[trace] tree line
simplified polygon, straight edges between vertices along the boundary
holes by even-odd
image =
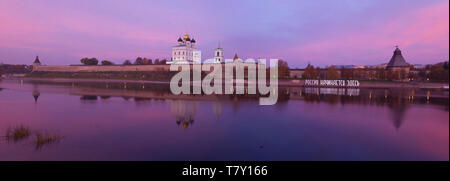
[[[13,73],[27,73],[31,71],[31,66],[24,65],[20,65],[4,64],[0,64],[0,77],[2,74]]]
[[[403,69],[401,70],[387,70],[384,68],[377,68],[373,70],[363,69],[355,69],[342,67],[339,69],[334,66],[331,66],[326,69],[322,69],[319,67],[315,67],[309,64],[306,68],[301,78],[310,79],[328,79],[332,80],[339,79],[357,79],[380,80],[403,80],[407,79],[411,80],[432,81],[449,81],[449,61],[432,65],[428,65],[424,68],[418,71],[410,70],[409,72]]]
[[[125,60],[122,64],[123,65],[162,65],[166,64],[167,60],[165,59],[159,60],[161,59],[155,59],[154,61],[151,59],[147,58],[137,57],[135,61],[133,63],[129,60]],[[96,58],[89,58],[85,57],[87,58],[83,58],[79,61],[84,65],[97,65],[99,64],[99,60]],[[100,63],[100,65],[114,65],[116,64],[108,60],[102,60]]]

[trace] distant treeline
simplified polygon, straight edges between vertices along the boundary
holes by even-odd
[[[155,59],[154,61],[151,59],[147,58],[137,57],[135,61],[133,63],[129,60],[125,60],[122,64],[123,65],[161,65],[166,64],[167,60],[165,59],[159,60],[161,59]],[[80,62],[85,65],[98,65],[100,61],[96,58],[86,58],[88,57],[80,59]],[[100,63],[102,65],[115,65],[114,63],[108,60],[102,60]]]
[[[331,66],[326,69],[323,69],[309,65],[306,68],[302,78],[309,79],[347,79],[370,80],[403,80],[405,79],[427,81],[431,80],[434,81],[449,81],[449,61],[443,62],[432,65],[428,65],[422,69],[412,69],[408,72],[404,70],[399,71],[387,70],[385,68],[367,69],[351,69],[343,67],[339,69],[334,66]]]
[[[4,64],[0,64],[0,77],[3,74],[16,74],[29,73],[31,71],[31,67],[27,65],[18,65]]]

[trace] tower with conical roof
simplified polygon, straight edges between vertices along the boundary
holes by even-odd
[[[387,69],[399,67],[409,67],[409,64],[407,63],[402,55],[401,50],[400,50],[397,45],[392,57],[386,67]]]
[[[407,76],[405,76],[409,73],[410,69],[410,66],[406,61],[402,55],[402,53],[400,49],[396,45],[396,49],[395,49],[391,58],[389,62],[386,66],[386,68],[389,72],[390,71],[394,72],[394,74],[398,75],[398,79],[405,79],[405,81]]]
[[[33,71],[37,70],[37,69],[41,64],[38,56],[36,56],[35,61],[33,63],[32,67]]]

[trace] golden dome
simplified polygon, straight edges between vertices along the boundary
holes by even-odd
[[[189,39],[189,35],[187,34],[186,34],[183,39]]]

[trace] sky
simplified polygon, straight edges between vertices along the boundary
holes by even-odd
[[[197,48],[202,51],[202,59],[212,58],[219,41],[224,50],[225,58],[232,58],[236,52],[240,58],[277,58],[286,60],[291,68],[304,68],[308,63],[319,66],[338,65],[375,65],[388,62],[397,44],[400,48],[407,62],[415,64],[428,64],[449,60],[449,0],[303,0],[270,0],[266,1],[254,0],[160,0],[20,0],[0,0],[0,63],[17,64],[30,64],[34,61],[35,55],[39,55],[42,64],[53,65],[79,64],[79,60],[84,57],[95,57],[100,60],[109,60],[119,64],[128,59],[134,61],[138,56],[156,59],[170,59],[172,46],[176,45],[176,40],[187,33],[197,41]]]

